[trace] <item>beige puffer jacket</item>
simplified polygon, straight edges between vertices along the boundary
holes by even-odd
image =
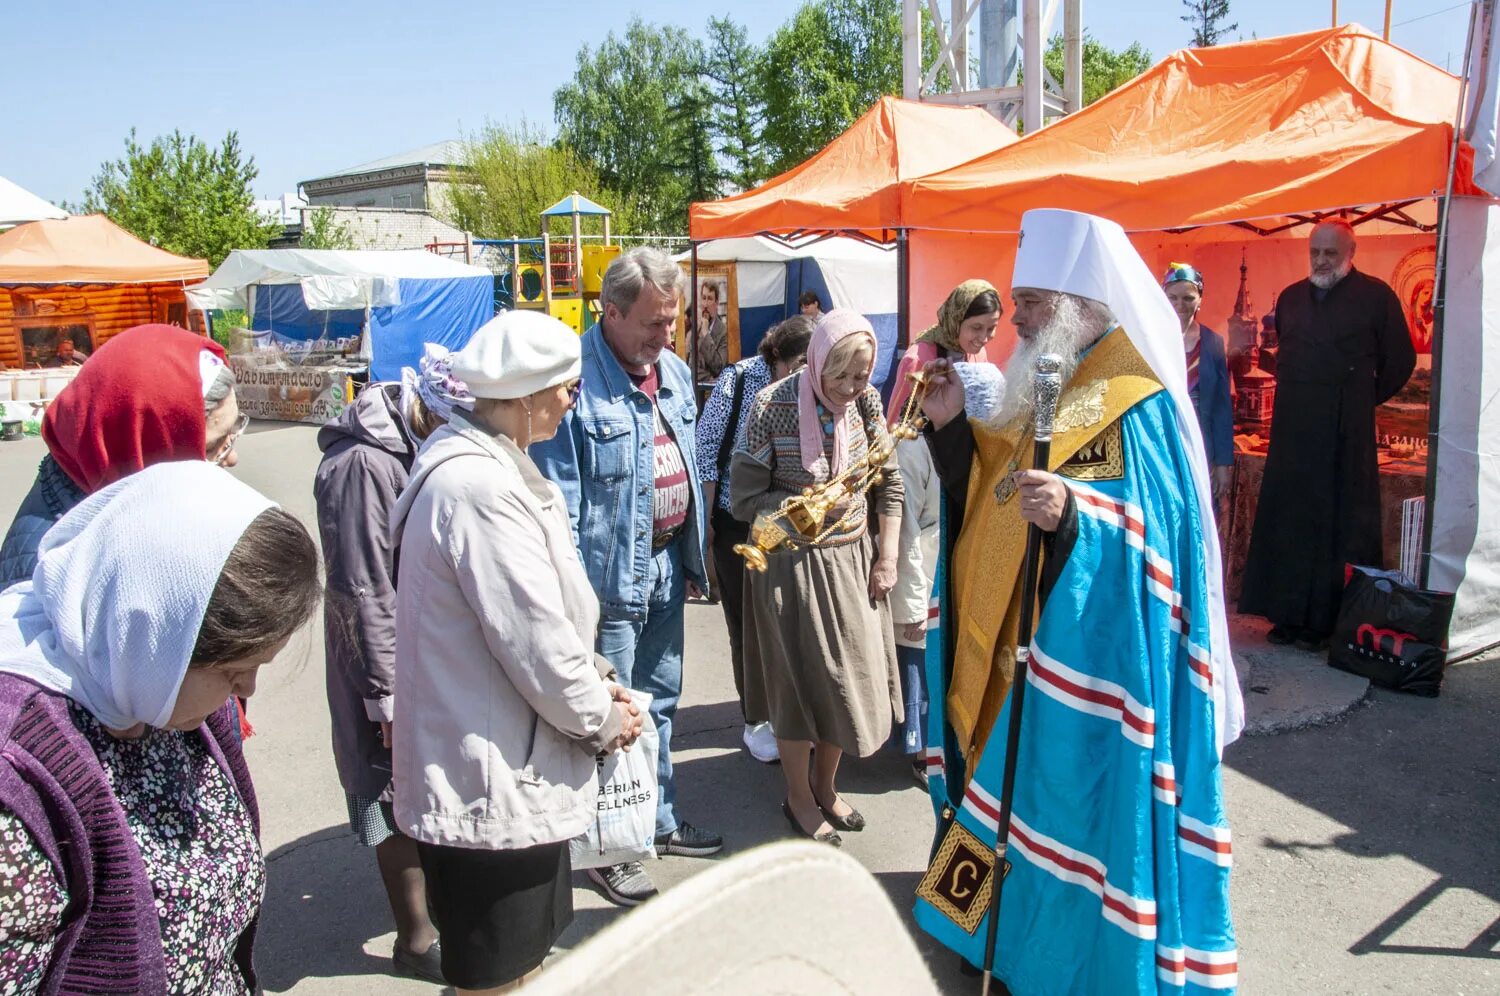
[[[618,736],[621,725],[608,690],[608,665],[593,653],[599,607],[575,550],[562,495],[509,439],[490,436],[458,415],[423,445],[391,520],[399,552],[393,773],[396,823],[410,837],[435,844],[501,850],[568,840],[584,831],[595,814],[597,787],[595,755]]]

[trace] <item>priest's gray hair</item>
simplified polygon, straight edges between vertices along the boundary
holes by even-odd
[[[1357,245],[1357,237],[1353,225],[1344,219],[1329,219],[1317,223],[1312,230],[1315,234],[1318,230],[1332,230],[1340,233],[1344,242],[1352,252]]]
[[[1097,325],[1101,333],[1113,327],[1117,321],[1110,307],[1102,302],[1077,295],[1063,293],[1062,296],[1073,300],[1083,315],[1090,320],[1090,324]]]
[[[600,292],[601,307],[613,304],[622,316],[632,308],[645,285],[649,284],[662,293],[681,297],[684,291],[685,277],[681,268],[667,253],[653,247],[637,247],[623,253],[607,266]]]

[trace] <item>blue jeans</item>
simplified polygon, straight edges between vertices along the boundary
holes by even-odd
[[[658,837],[676,831],[675,794],[670,748],[672,725],[682,688],[683,668],[685,582],[679,540],[653,556],[650,565],[647,611],[645,620],[606,618],[601,619],[596,651],[615,667],[621,685],[650,694],[654,698],[649,711],[659,735],[658,775],[659,785],[656,830]]]
[[[925,718],[927,711],[927,702],[925,682],[925,649],[896,645],[900,681],[905,708],[903,720],[894,725],[891,742],[903,754],[909,756],[922,754],[925,744]]]

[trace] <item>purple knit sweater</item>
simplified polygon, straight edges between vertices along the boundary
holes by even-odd
[[[16,676],[0,674],[0,807],[15,814],[51,862],[69,897],[69,904],[42,992],[47,994],[102,993],[154,996],[166,990],[165,960],[152,886],[122,809],[114,797],[94,750],[69,717],[67,698]],[[232,703],[228,703],[202,727],[209,751],[230,775],[259,834],[258,808],[234,725],[239,721]],[[253,921],[236,945],[235,959],[252,993],[258,989],[251,961],[255,928]]]

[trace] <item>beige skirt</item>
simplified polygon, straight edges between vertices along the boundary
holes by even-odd
[[[745,705],[749,722],[770,721],[777,738],[829,743],[862,758],[874,753],[888,740],[893,721],[901,716],[902,702],[890,611],[886,601],[873,605],[867,592],[875,547],[869,534],[842,546],[772,554],[765,574],[747,571],[744,635]]]

